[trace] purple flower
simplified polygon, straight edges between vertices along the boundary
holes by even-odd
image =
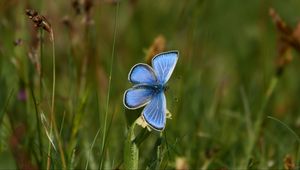
[[[18,96],[18,100],[23,101],[25,101],[27,99],[27,95],[25,90],[26,89],[22,88],[19,90]]]

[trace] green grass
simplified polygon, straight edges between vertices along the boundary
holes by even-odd
[[[226,1],[219,0],[157,1],[122,1],[118,3],[109,3],[109,1],[93,1],[90,11],[85,11],[84,4],[79,4],[80,12],[76,13],[71,1],[16,1],[2,0],[0,6],[0,169],[35,169],[120,169],[137,167],[141,169],[175,169],[181,158],[190,169],[283,169],[286,156],[291,155],[296,167],[300,167],[300,145],[299,141],[300,113],[299,99],[300,89],[299,64],[299,54],[292,49],[293,61],[286,67],[282,76],[276,76],[277,39],[278,35],[277,30],[269,15],[269,8],[273,7],[291,27],[295,28],[299,20],[300,1],[296,0],[282,1],[278,0],[254,1],[242,2],[238,0]],[[169,88],[166,93],[168,110],[172,113],[172,119],[168,119],[165,130],[161,133],[153,131],[149,132],[134,123],[142,110],[128,111],[123,105],[123,92],[132,86],[127,79],[128,72],[134,64],[146,62],[145,57],[155,38],[160,35],[164,36],[166,40],[165,51],[178,50],[180,55],[176,68],[168,84]],[[51,40],[51,36],[48,32],[34,27],[33,23],[25,14],[25,9],[31,7],[47,18],[53,30],[55,42]],[[16,39],[23,40],[19,45],[13,45]],[[22,100],[22,93],[26,93],[26,98]]]

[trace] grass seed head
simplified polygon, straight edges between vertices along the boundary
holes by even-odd
[[[52,29],[51,25],[43,15],[41,15],[36,11],[32,9],[26,9],[26,14],[29,18],[30,19],[32,20],[37,28],[41,28],[48,32],[48,33],[52,34]]]
[[[154,40],[152,44],[148,50],[145,58],[146,62],[146,63],[150,64],[152,59],[155,55],[164,51],[165,51],[166,41],[165,37],[162,35],[158,35]]]
[[[292,60],[292,56],[290,52],[290,49],[294,49],[298,52],[300,53],[300,24],[294,29],[287,24],[286,23],[273,8],[269,8],[269,14],[275,25],[277,29],[278,37],[277,46],[277,50],[276,71],[276,76],[281,76],[283,72],[287,66]]]
[[[294,161],[292,157],[291,158],[291,154],[290,156],[289,154],[285,156],[284,161],[284,169],[287,170],[295,170],[296,169]]]

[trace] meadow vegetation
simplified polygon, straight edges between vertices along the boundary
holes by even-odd
[[[298,96],[300,92],[299,61],[300,43],[300,0],[258,0],[247,1],[233,0],[229,1],[221,0],[152,1],[140,0],[71,0],[67,1],[11,0],[0,0],[0,169],[132,169],[136,168],[145,169],[300,169],[300,108]],[[123,104],[123,92],[132,85],[128,82],[128,72],[135,63],[148,63],[156,53],[177,49],[180,56],[174,72],[168,83],[166,94],[168,110],[172,113],[172,119],[167,119],[166,127],[163,132],[150,131],[135,124],[134,121],[140,116],[141,110],[126,110]]]

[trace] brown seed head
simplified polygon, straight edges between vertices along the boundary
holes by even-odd
[[[75,11],[75,12],[77,15],[81,14],[81,5],[79,1],[80,0],[72,0],[72,6]]]
[[[295,170],[296,168],[295,169],[295,164],[293,158],[292,159],[291,154],[290,156],[289,154],[285,156],[284,161],[284,169],[287,170]]]
[[[93,1],[91,0],[85,0],[84,3],[84,9],[86,13],[89,13],[91,8],[93,5]]]
[[[300,24],[294,29],[287,24],[286,23],[273,8],[270,8],[269,13],[277,29],[278,36],[277,47],[277,51],[276,72],[276,76],[280,76],[283,72],[288,64],[292,61],[292,54],[290,53],[290,49],[294,49],[299,52],[300,52]]]
[[[279,32],[281,32],[283,34],[287,35],[292,34],[293,31],[292,30],[279,15],[273,8],[270,8],[269,10],[269,14],[271,17]]]
[[[152,44],[148,50],[145,58],[146,62],[146,63],[150,64],[152,59],[155,55],[164,51],[165,49],[166,44],[166,40],[164,36],[162,35],[158,35],[154,40]]]
[[[32,9],[26,9],[26,14],[31,20],[34,16],[38,15],[37,11],[36,11]]]
[[[51,25],[50,24],[47,20],[43,15],[38,15],[40,14],[36,11],[32,9],[26,9],[26,14],[29,18],[30,19],[32,20],[37,28],[41,28],[43,29],[52,35],[53,34]]]

